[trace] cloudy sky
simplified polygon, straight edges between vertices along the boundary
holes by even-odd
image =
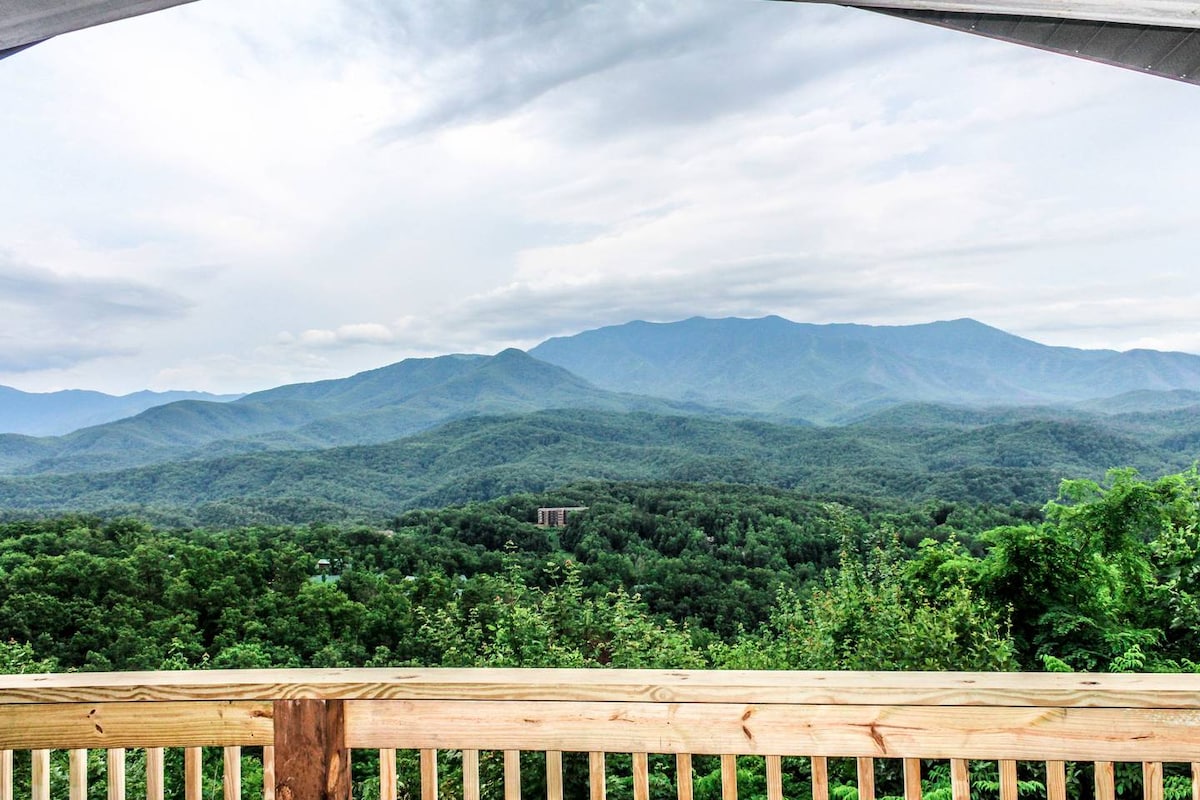
[[[1199,241],[1200,88],[837,7],[749,0],[201,0],[195,4],[54,39],[0,63],[0,383],[26,390],[180,388],[230,392],[343,375],[413,356],[530,346],[549,336],[636,319],[780,315],[799,321],[904,324],[968,316],[1045,343],[1121,349],[1144,347],[1200,352],[1200,271],[1192,261]]]

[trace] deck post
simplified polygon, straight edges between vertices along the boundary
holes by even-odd
[[[345,722],[343,700],[275,700],[273,705],[276,785],[276,797],[280,800],[351,800],[351,778],[348,749],[345,745]]]

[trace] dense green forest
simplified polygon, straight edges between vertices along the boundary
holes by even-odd
[[[681,483],[579,482],[554,491],[400,514],[384,528],[349,524],[160,530],[140,520],[70,516],[0,524],[0,672],[307,666],[532,666],[785,669],[1194,670],[1200,639],[1200,477],[1194,469],[1148,481],[1129,470],[1111,472],[1104,484],[1085,479],[1065,481],[1056,499],[1044,506],[936,501],[910,502],[849,495],[815,497],[775,488]],[[545,529],[533,524],[540,505],[587,505],[564,529]],[[696,798],[714,800],[721,795],[717,763],[697,758]],[[738,769],[744,796],[762,795],[762,763],[749,760]],[[832,766],[837,796],[853,800],[853,761]],[[806,793],[807,765],[797,758],[785,772],[789,795]],[[975,764],[972,789],[988,800],[995,765]],[[359,797],[377,790],[370,758],[356,766]],[[615,796],[627,791],[628,771],[617,757],[611,786]],[[926,775],[930,797],[949,788],[935,764]],[[656,797],[669,793],[669,765],[656,763]],[[881,765],[880,793],[890,794],[898,777]],[[415,761],[402,761],[402,779],[415,786]],[[258,780],[256,761],[246,756],[247,787]],[[527,791],[538,792],[539,771],[530,763]],[[1138,790],[1138,776],[1129,772],[1122,797]],[[1167,785],[1169,797],[1184,791],[1182,778]],[[1034,775],[1022,783],[1029,792],[1042,787]],[[131,783],[139,781],[137,753],[133,755]],[[207,784],[219,792],[215,762]],[[93,781],[103,775],[96,753]]]

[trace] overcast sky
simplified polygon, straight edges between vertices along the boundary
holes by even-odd
[[[417,355],[484,352],[632,319],[781,315],[797,321],[905,324],[968,316],[1051,345],[1200,351],[1200,271],[1197,267],[1200,88],[839,7],[745,0],[201,0],[194,4],[54,39],[0,63],[0,383],[33,392],[84,387],[119,393],[145,388],[236,392],[351,373]]]

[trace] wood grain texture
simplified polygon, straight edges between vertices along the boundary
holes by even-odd
[[[644,752],[634,752],[632,756],[632,773],[634,796],[634,800],[649,800],[650,796],[649,789],[649,779],[648,754]]]
[[[692,759],[691,753],[679,753],[676,757],[676,790],[677,800],[693,800],[694,794],[694,783]]]
[[[563,763],[562,752],[556,750],[546,752],[546,782],[547,800],[563,800],[564,793],[563,774]]]
[[[224,800],[240,800],[242,788],[241,759],[241,748],[236,746],[228,746],[223,749],[223,772],[222,783]]]
[[[1112,761],[1098,761],[1094,765],[1095,800],[1115,800],[1115,768]],[[1194,800],[1200,800],[1195,795],[1197,784],[1193,775],[1193,790]]]
[[[605,754],[601,752],[589,752],[589,800],[606,800],[607,790]]]
[[[1143,763],[1143,792],[1144,800],[1163,800],[1163,766],[1161,762],[1149,761]]]
[[[521,800],[521,777],[520,750],[504,750],[504,800]]]
[[[397,788],[397,750],[384,748],[379,751],[380,796],[380,800],[397,800],[398,793]]]
[[[964,759],[951,759],[951,784],[953,800],[970,800],[970,785],[969,762]]]
[[[851,705],[935,705],[1200,709],[1200,674],[981,673],[596,670],[544,669],[434,669],[408,670],[381,668],[334,670],[227,670],[167,672],[93,673],[0,676],[0,704],[70,702],[92,703],[137,700],[416,699],[545,700]]]
[[[767,792],[767,800],[784,800],[782,782],[782,760],[780,756],[767,756],[765,761]]]
[[[736,755],[729,754],[721,755],[721,768],[722,800],[738,800],[737,759]]]
[[[874,759],[867,757],[858,757],[856,763],[856,770],[859,800],[875,800],[876,789],[875,784],[875,778]]]
[[[905,800],[921,800],[922,796],[921,771],[921,763],[920,759],[908,758],[903,761],[904,791],[904,796]]]
[[[420,784],[421,800],[437,800],[439,795],[438,790],[438,775],[437,750],[423,749],[420,753]]]
[[[350,796],[350,755],[345,740],[344,704],[340,701],[304,700],[279,700],[273,705],[276,772],[276,794],[279,800],[343,800]]]
[[[14,790],[14,755],[12,751],[0,749],[0,800],[14,800],[13,796]]]
[[[184,778],[185,800],[202,800],[202,771],[203,751],[202,747],[187,747],[184,752]]]
[[[50,751],[46,749],[38,749],[31,752],[31,786],[32,800],[50,800]]]
[[[148,748],[146,754],[145,768],[146,772],[146,800],[164,800],[165,792],[165,775],[164,752],[162,747]]]
[[[88,775],[87,770],[88,754],[86,750],[74,749],[69,752],[69,783],[68,794],[69,800],[87,800]],[[149,765],[147,769],[149,776]]]
[[[1046,778],[1047,800],[1066,800],[1066,788],[1065,765],[1061,760],[1046,761]]]
[[[464,800],[480,800],[479,750],[462,750],[463,794]]]
[[[829,794],[828,764],[826,758],[822,756],[815,756],[811,758],[812,794],[813,800],[828,800]]]
[[[715,754],[784,755],[1044,760],[1189,761],[1200,748],[1200,712],[1189,710],[1062,708],[810,706],[656,703],[588,703],[465,701],[346,701],[347,745],[356,748],[461,748]]]
[[[124,748],[109,748],[106,754],[107,778],[107,800],[126,800],[126,753]]]
[[[276,783],[275,760],[275,753],[273,745],[267,745],[262,748],[263,758],[263,800],[275,800]]]
[[[998,766],[1000,785],[1000,800],[1018,800],[1019,791],[1018,780],[1017,763],[1012,760],[1001,760]]]
[[[214,702],[115,703],[0,706],[0,748],[26,749],[49,748],[54,749],[218,745],[249,745],[270,743],[272,735],[271,704],[262,702]]]

